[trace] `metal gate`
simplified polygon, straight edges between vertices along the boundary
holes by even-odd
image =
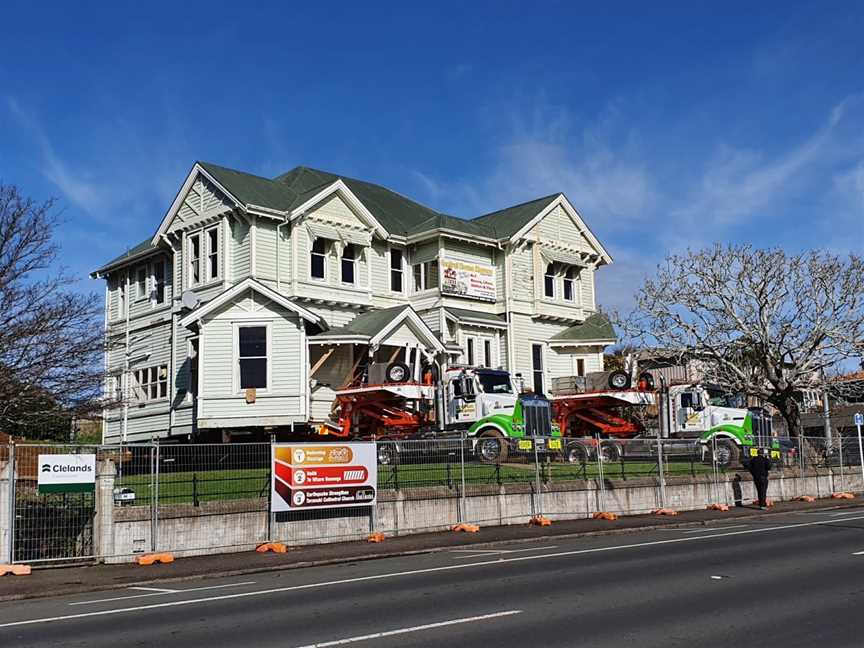
[[[95,557],[94,538],[95,492],[62,492],[40,493],[38,488],[39,456],[50,454],[85,454],[97,452],[95,447],[43,445],[16,445],[9,449],[14,478],[12,482],[12,510],[11,555],[13,562],[22,563],[54,562],[91,559]]]

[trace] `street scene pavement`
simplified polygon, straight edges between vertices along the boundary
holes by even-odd
[[[632,642],[642,646],[712,646],[748,644],[757,636],[760,646],[860,646],[860,631],[853,610],[862,604],[861,574],[864,557],[864,507],[812,509],[612,535],[573,537],[538,536],[535,541],[456,547],[428,553],[307,568],[110,590],[0,604],[0,646],[246,645],[292,647],[349,645],[392,646],[437,646],[449,644],[509,646],[621,646]]]

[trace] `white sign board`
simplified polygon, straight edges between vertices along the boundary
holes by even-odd
[[[496,271],[495,266],[478,263],[472,263],[454,260],[440,259],[442,277],[441,282],[441,290],[443,294],[488,301],[496,301]]]
[[[67,492],[92,492],[94,489],[96,473],[95,454],[39,454],[38,459],[38,493]]]
[[[376,443],[298,443],[274,444],[272,452],[271,511],[276,512],[375,505],[377,492],[377,462]]]

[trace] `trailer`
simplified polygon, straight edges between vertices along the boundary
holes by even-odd
[[[692,458],[697,451],[701,460],[714,461],[724,467],[738,465],[752,447],[775,447],[778,443],[772,434],[770,417],[760,410],[730,407],[718,397],[712,397],[704,385],[696,384],[675,385],[656,389],[650,374],[641,374],[632,388],[629,374],[620,372],[597,372],[584,377],[575,377],[564,384],[552,398],[554,417],[566,438],[564,459],[573,463],[586,461],[597,456],[598,445],[602,447],[601,458],[608,461],[657,457],[659,443],[662,438],[664,454],[671,457]],[[638,409],[644,416],[634,416]]]
[[[484,463],[502,463],[511,455],[525,452],[560,453],[562,448],[560,431],[553,421],[551,401],[541,395],[520,393],[515,382],[507,371],[478,367],[454,365],[439,373],[433,364],[418,368],[409,366],[406,371],[396,373],[371,366],[364,379],[336,391],[332,421],[320,429],[320,433],[346,438],[373,439],[393,442],[380,445],[385,455],[378,458],[385,464],[398,461],[400,453],[410,445],[402,442],[434,439],[463,439],[468,452]],[[397,381],[386,378],[409,376],[411,380]],[[368,376],[385,377],[384,381],[370,381]]]

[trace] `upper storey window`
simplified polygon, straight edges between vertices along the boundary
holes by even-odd
[[[356,256],[356,251],[355,246],[351,244],[346,244],[342,253],[341,264],[341,279],[342,283],[351,284],[355,284]]]
[[[575,301],[574,283],[578,276],[579,272],[577,268],[571,266],[567,268],[563,280],[563,297],[565,301]]]
[[[195,286],[218,279],[220,263],[219,227],[215,226],[189,235],[187,239],[187,250],[189,274],[189,286]]]
[[[555,280],[556,276],[554,263],[549,263],[546,268],[544,275],[544,296],[551,299],[555,299]]]
[[[401,249],[395,248],[390,248],[390,290],[393,292],[403,292],[403,253]]]
[[[328,251],[328,240],[321,238],[315,238],[310,253],[310,277],[314,279],[325,279],[326,275],[326,259]]]

